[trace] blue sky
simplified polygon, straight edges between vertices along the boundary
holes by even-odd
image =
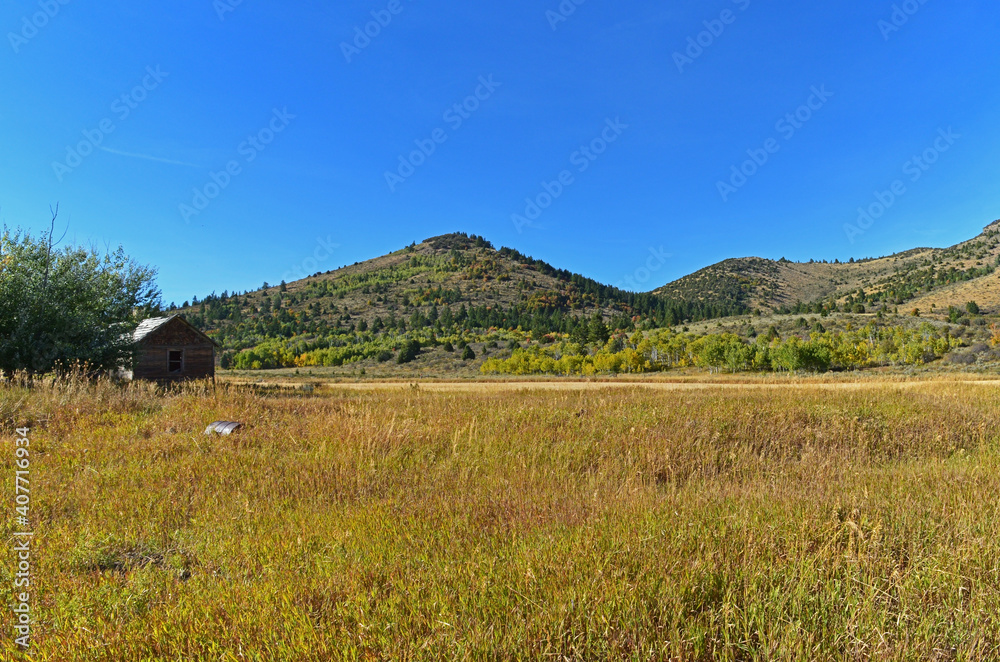
[[[312,1],[282,4],[268,0],[182,0],[165,7],[120,1],[10,0],[0,6],[0,149],[0,218],[36,232],[48,227],[48,206],[60,203],[59,233],[68,224],[67,241],[101,247],[122,244],[138,261],[157,266],[166,303],[223,290],[241,290],[374,257],[437,234],[462,230],[612,284],[630,280],[645,291],[726,257],[750,255],[805,260],[880,255],[917,246],[946,246],[972,236],[1000,215],[1000,96],[997,35],[1000,7],[994,0],[818,3],[751,0],[674,1],[580,0],[459,4],[438,0]],[[877,213],[859,223],[859,206]]]

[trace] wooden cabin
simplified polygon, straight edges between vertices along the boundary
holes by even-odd
[[[215,377],[215,350],[218,345],[215,341],[189,323],[180,314],[171,316],[147,319],[140,324],[133,335],[137,350],[133,369],[125,372],[123,376],[128,379],[141,379],[159,381],[175,381]]]

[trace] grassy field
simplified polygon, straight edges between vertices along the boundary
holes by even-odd
[[[1000,384],[938,381],[918,383],[790,384],[693,388],[608,387],[431,389],[426,386],[368,390],[332,385],[301,391],[250,391],[247,387],[191,385],[174,392],[86,383],[0,388],[0,488],[9,507],[0,524],[5,542],[0,567],[5,606],[14,601],[13,517],[15,426],[31,425],[33,660],[278,660],[628,659],[643,660],[987,660],[1000,658]],[[0,613],[0,659],[17,659],[11,609]],[[247,428],[233,437],[205,437],[205,425],[216,419],[243,420]]]

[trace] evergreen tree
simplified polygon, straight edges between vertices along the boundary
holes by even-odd
[[[588,341],[602,345],[607,342],[610,336],[608,328],[604,322],[603,317],[600,311],[595,311],[588,328]]]
[[[421,344],[415,340],[408,340],[404,342],[397,358],[397,364],[404,364],[413,361],[419,355]]]

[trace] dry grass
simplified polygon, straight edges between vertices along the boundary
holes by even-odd
[[[909,311],[917,307],[926,315],[933,305],[939,317],[946,318],[949,305],[965,311],[965,304],[970,301],[977,302],[984,314],[995,315],[1000,313],[1000,282],[1000,274],[996,273],[987,276],[947,286],[922,295],[906,303],[905,309]]]
[[[46,415],[50,422],[34,431],[32,471],[36,538],[36,660],[640,659],[711,660],[987,660],[1000,656],[999,390],[985,385],[931,382],[917,385],[870,384],[852,388],[509,390],[431,392],[422,387],[373,392],[331,387],[305,394],[265,395],[227,387],[212,392],[198,386],[167,394],[78,383],[38,389],[0,389],[3,493],[13,495],[13,424]],[[216,418],[246,421],[249,427],[237,437],[204,437],[204,426]],[[14,657],[9,610],[0,615],[0,658]],[[11,587],[12,552],[0,561],[0,586]],[[5,516],[0,528],[8,541],[14,524]]]

